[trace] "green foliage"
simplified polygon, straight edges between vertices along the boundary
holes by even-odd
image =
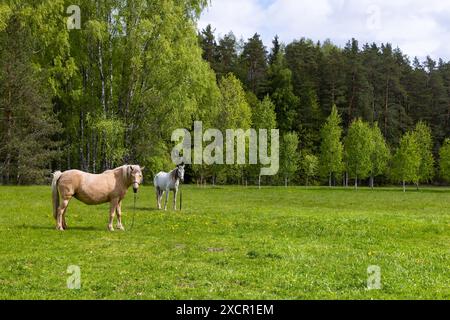
[[[277,127],[275,111],[275,106],[267,95],[263,100],[258,102],[255,107],[252,111],[252,127],[257,130],[260,129],[264,129],[269,130],[274,129]]]
[[[406,183],[407,182],[411,182],[417,184],[419,180],[419,170],[421,162],[420,152],[418,143],[414,134],[410,132],[406,132],[400,141],[400,144],[395,153],[393,157],[391,172],[391,177],[394,181]]]
[[[305,184],[308,186],[310,183],[311,178],[313,178],[317,176],[319,171],[319,160],[317,156],[310,154],[304,154],[301,161],[301,170],[305,177]]]
[[[418,174],[418,182],[429,182],[434,176],[434,160],[432,152],[433,146],[432,135],[430,129],[424,122],[420,121],[416,125],[415,129],[413,133],[419,149],[420,163]]]
[[[232,74],[228,74],[221,79],[219,83],[219,87],[222,95],[222,100],[220,108],[217,128],[224,132],[228,129],[241,129],[246,130],[250,128],[252,124],[252,111],[247,101],[247,97],[240,81]],[[247,165],[241,165],[235,164],[233,165],[221,166],[221,168],[214,168],[215,170],[220,172],[228,177],[229,182],[236,183],[244,174]],[[235,148],[235,153],[237,152],[237,148]]]
[[[53,112],[49,93],[50,89],[45,77],[32,62],[33,53],[32,42],[32,34],[23,26],[23,22],[17,14],[11,13],[11,18],[4,32],[0,33],[0,110],[2,114],[0,121],[0,135],[2,143],[0,147],[0,157],[2,165],[0,167],[0,182],[7,184],[37,184],[46,182],[50,173],[50,163],[59,156],[57,151],[58,141],[55,137],[60,131],[60,126]]]
[[[437,156],[437,149],[450,133],[448,106],[450,102],[450,63],[429,58],[422,63],[416,58],[411,64],[401,51],[388,44],[365,44],[361,47],[356,39],[350,40],[344,48],[339,48],[328,40],[322,43],[303,38],[285,45],[275,36],[269,56],[259,35],[238,42],[232,32],[216,39],[211,24],[198,33],[195,26],[201,12],[210,2],[204,0],[108,1],[101,3],[88,0],[77,1],[82,13],[81,30],[67,30],[67,3],[63,0],[8,0],[0,3],[0,51],[2,55],[0,79],[3,118],[23,112],[25,121],[2,121],[0,132],[4,138],[13,132],[22,138],[15,149],[13,140],[2,147],[3,181],[13,182],[11,167],[30,171],[30,181],[41,182],[49,170],[73,168],[99,172],[117,164],[135,162],[148,167],[147,173],[170,168],[171,132],[177,128],[191,128],[194,120],[202,120],[205,127],[224,128],[278,128],[282,133],[295,132],[299,138],[298,148],[306,154],[320,154],[320,175],[337,178],[343,169],[342,130],[347,131],[353,118],[372,123],[373,149],[370,155],[370,170],[367,174],[367,159],[357,157],[367,145],[354,136],[349,153],[345,150],[346,168],[359,177],[384,175],[389,157],[388,145],[397,145],[402,133],[411,130],[421,119],[429,125],[418,123],[414,132],[419,147],[420,159],[417,182],[431,182],[434,174],[433,156]],[[219,172],[218,167],[193,167],[194,175],[219,177],[223,181],[236,181],[236,177],[249,176],[255,167],[234,167]],[[29,145],[21,140],[31,128],[40,132],[27,139]],[[24,43],[24,51],[21,56],[10,41]],[[41,130],[29,123],[32,115],[41,122]],[[324,114],[336,114],[324,124]],[[24,107],[39,104],[35,111]],[[29,70],[29,75],[21,77],[24,70]],[[244,95],[249,90],[254,96]]]
[[[248,40],[244,45],[241,57],[242,65],[242,72],[241,78],[247,89],[251,90],[256,95],[259,97],[265,92],[265,84],[267,69],[267,53],[259,34],[255,33],[253,37],[248,39]]]
[[[252,120],[252,113],[250,107],[247,102],[246,95],[239,80],[232,74],[229,74],[222,78],[219,84],[219,86],[222,96],[222,101],[219,114],[220,124],[218,128],[225,129],[235,129],[239,128],[246,129],[250,128]]]
[[[280,172],[286,180],[286,182],[293,177],[294,174],[298,171],[300,162],[300,158],[298,149],[299,141],[298,135],[294,132],[290,132],[283,135],[281,143],[282,143],[280,149],[281,153],[280,155],[281,159],[280,168]]]
[[[292,78],[292,71],[287,67],[283,52],[278,52],[273,58],[274,60],[271,64],[268,71],[268,79],[270,94],[270,96],[275,105],[276,115],[280,130],[286,132],[294,129],[294,123],[297,116],[297,107],[299,103],[298,97],[293,93]]]
[[[341,140],[342,130],[340,126],[341,122],[341,119],[338,113],[336,106],[333,106],[330,116],[327,119],[321,130],[320,160],[320,171],[322,175],[327,177],[342,172],[343,148]]]
[[[92,119],[93,126],[101,136],[101,146],[103,146],[104,153],[105,159],[108,163],[107,167],[117,167],[121,162],[125,153],[125,149],[122,144],[124,136],[124,126],[121,120],[115,119]],[[88,122],[92,122],[89,119],[88,117]]]
[[[387,172],[387,168],[391,156],[389,147],[386,142],[377,123],[373,123],[375,124],[371,128],[371,134],[372,142],[373,146],[371,154],[371,167],[370,172],[372,176],[376,176],[384,174]]]
[[[450,182],[450,139],[446,139],[440,150],[439,154],[440,156],[440,171],[441,177]]]
[[[4,30],[7,27],[8,21],[11,15],[12,14],[11,9],[8,5],[9,4],[2,3],[4,4],[0,4],[0,32]]]
[[[372,167],[372,156],[374,148],[374,142],[372,138],[372,131],[369,125],[359,118],[354,120],[350,126],[345,140],[345,148],[346,162],[348,165],[349,174],[356,179],[363,179],[368,177]]]

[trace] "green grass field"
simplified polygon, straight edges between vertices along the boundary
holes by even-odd
[[[69,206],[67,217],[69,229],[63,232],[55,231],[51,212],[50,187],[34,186],[30,187],[0,187],[0,299],[333,299],[450,299],[450,189],[425,189],[419,192],[412,190],[404,194],[400,189],[354,190],[348,189],[267,187],[262,189],[238,187],[211,188],[183,187],[183,212],[156,211],[153,187],[142,187],[139,194],[134,229],[125,231],[107,232],[108,205],[87,206],[74,199]],[[381,269],[381,290],[366,290],[368,265],[378,265]],[[78,265],[81,269],[81,290],[71,290],[66,286],[68,265]],[[125,229],[131,225],[133,194],[129,192],[123,206]]]

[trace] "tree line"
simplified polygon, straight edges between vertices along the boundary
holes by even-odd
[[[247,40],[237,39],[232,32],[218,39],[210,25],[198,33],[196,26],[200,13],[209,3],[205,0],[139,0],[77,1],[81,11],[81,29],[68,30],[66,9],[72,3],[64,0],[5,0],[0,6],[0,184],[28,184],[47,182],[51,171],[75,168],[95,173],[126,163],[138,163],[146,166],[146,178],[150,179],[157,171],[170,169],[171,132],[178,127],[191,129],[195,120],[202,120],[205,126],[224,130],[230,128],[281,129],[280,171],[277,176],[262,179],[263,183],[282,184],[297,183],[310,184],[329,183],[369,180],[370,184],[392,181],[422,183],[448,178],[449,158],[448,144],[450,109],[450,64],[441,60],[411,61],[398,49],[393,49],[390,44],[360,46],[354,38],[342,49],[327,41],[321,43],[303,39],[284,45],[275,36],[271,49],[267,51],[258,34]],[[197,183],[256,183],[261,180],[258,165],[209,166],[193,164],[187,174]],[[433,172],[424,177],[411,176],[410,171],[420,176],[424,167]],[[430,166],[423,158],[435,159]],[[422,154],[424,144],[431,153]],[[399,164],[412,167],[403,170]]]
[[[257,33],[246,41],[237,39],[231,31],[222,37],[215,37],[213,26],[209,25],[199,32],[199,41],[203,51],[203,56],[215,72],[218,80],[230,73],[235,74],[241,81],[245,89],[260,99],[270,99],[274,105],[277,125],[283,135],[280,179],[286,184],[291,180],[297,183],[323,183],[348,185],[350,178],[358,187],[358,181],[365,181],[369,186],[374,187],[376,176],[379,184],[400,182],[404,185],[409,182],[415,184],[448,181],[446,150],[450,131],[450,63],[442,60],[436,62],[428,56],[423,63],[416,57],[412,61],[398,48],[393,48],[391,44],[365,44],[360,46],[356,39],[351,39],[344,48],[338,47],[328,40],[322,43],[303,38],[285,45],[275,36],[269,53]]]

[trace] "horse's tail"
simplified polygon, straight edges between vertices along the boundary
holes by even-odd
[[[57,212],[59,205],[59,200],[58,181],[59,179],[62,174],[62,172],[61,171],[57,171],[53,173],[52,188],[52,193],[53,211],[53,215],[56,220],[57,217]]]
[[[157,180],[159,173],[155,175],[153,180],[155,188],[156,187],[158,187],[158,183]]]

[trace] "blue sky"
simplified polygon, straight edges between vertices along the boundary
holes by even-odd
[[[428,54],[434,59],[441,58],[450,61],[450,0],[307,0],[211,0],[211,6],[203,12],[198,25],[200,30],[210,23],[216,30],[216,35],[222,36],[232,30],[237,37],[247,39],[257,32],[261,35],[265,44],[269,49],[273,35],[278,34],[281,40],[286,43],[302,37],[310,38],[316,41],[330,39],[339,46],[344,46],[347,41],[353,37],[357,39],[362,43],[369,42],[390,42],[395,47],[400,47],[404,53],[411,57],[417,56],[423,61]]]

